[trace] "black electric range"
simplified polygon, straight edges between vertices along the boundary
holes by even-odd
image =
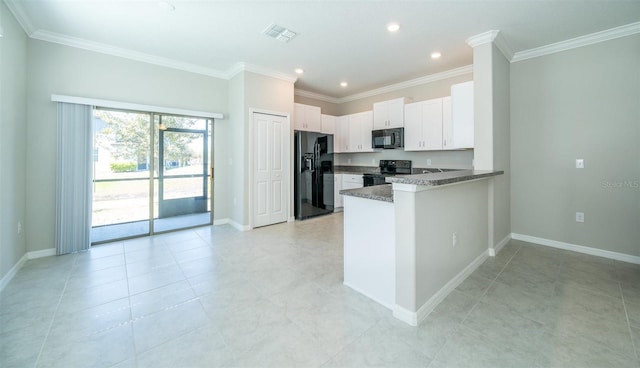
[[[385,179],[387,177],[397,175],[410,175],[412,170],[412,164],[410,160],[380,160],[379,165],[380,173],[365,173],[363,176],[363,183],[365,187],[370,186],[386,184]]]

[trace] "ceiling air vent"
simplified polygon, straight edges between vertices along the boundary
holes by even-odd
[[[296,37],[297,33],[281,26],[275,24],[271,24],[262,32],[268,36],[276,39],[285,43],[291,40]]]

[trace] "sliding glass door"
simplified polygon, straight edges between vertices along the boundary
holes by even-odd
[[[94,161],[92,231],[91,235],[93,244],[203,225],[211,224],[211,179],[209,175],[211,158],[211,120],[198,118],[126,111],[95,109],[94,114]]]
[[[209,125],[207,119],[198,119],[169,116],[159,116],[159,123],[158,152],[157,209],[154,225],[155,231],[165,231],[183,227],[211,224],[209,192]]]

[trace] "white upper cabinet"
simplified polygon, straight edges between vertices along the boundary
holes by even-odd
[[[405,119],[404,134],[404,149],[407,151],[414,151],[422,149],[423,135],[422,112],[423,102],[415,102],[417,103],[406,104],[404,108]]]
[[[321,133],[328,134],[335,134],[336,117],[334,116],[322,114],[321,117]],[[334,136],[334,140],[335,142],[335,138]]]
[[[404,112],[405,98],[399,98],[391,100],[375,103],[373,105],[373,129],[399,128],[404,126],[405,122]]]
[[[445,150],[449,149],[453,149],[453,126],[451,116],[451,97],[446,97],[442,99],[442,109],[443,113],[442,120],[442,148]]]
[[[341,116],[336,118],[335,132],[334,139],[334,152],[336,153],[349,152],[349,116]]]
[[[374,152],[371,143],[371,133],[373,129],[373,115],[372,111],[367,111],[365,112],[349,115],[349,143],[348,152]]]
[[[320,107],[313,106],[296,103],[294,103],[294,129],[297,130],[302,131],[321,132],[321,111]]]
[[[448,141],[446,149],[453,149],[474,148],[474,88],[473,81],[462,83],[451,86],[451,130],[450,145]]]
[[[443,146],[443,99],[439,98],[405,105],[405,128],[404,132],[405,142],[405,150],[410,151],[435,150],[442,150]]]

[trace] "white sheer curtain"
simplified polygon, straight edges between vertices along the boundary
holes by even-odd
[[[92,190],[92,179],[93,137],[92,107],[87,105],[65,103],[59,102],[57,109],[57,156],[56,199],[56,254],[60,255],[90,249]]]

